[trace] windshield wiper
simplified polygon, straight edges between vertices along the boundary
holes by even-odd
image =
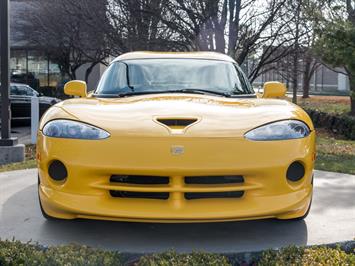
[[[232,97],[233,95],[226,93],[214,91],[199,89],[182,89],[180,90],[176,90],[156,91],[142,91],[123,93],[116,95],[118,97],[124,97],[131,96],[148,94],[175,93],[184,93],[201,94],[205,94],[203,95],[209,94],[218,95],[226,97]]]
[[[170,91],[137,91],[135,92],[122,93],[115,95],[118,97],[137,96],[135,95],[155,94],[166,93],[170,93]]]
[[[172,91],[179,93],[179,92],[184,93],[191,93],[206,94],[210,94],[222,96],[226,97],[230,97],[234,96],[228,93],[215,91],[200,89],[182,89],[180,90]]]

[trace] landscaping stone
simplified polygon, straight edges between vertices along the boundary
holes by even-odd
[[[0,146],[0,165],[2,165],[19,162],[23,162],[25,158],[25,145],[21,144],[17,144],[19,145],[11,146]]]

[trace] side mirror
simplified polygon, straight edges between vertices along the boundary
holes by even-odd
[[[87,97],[87,85],[85,81],[74,80],[66,83],[64,87],[64,93],[67,95],[72,96]]]
[[[264,85],[263,89],[263,93],[262,98],[277,98],[284,97],[286,94],[287,89],[286,88],[285,84],[284,84],[280,82],[266,82]]]

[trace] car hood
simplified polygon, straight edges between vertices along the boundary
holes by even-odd
[[[108,99],[88,98],[67,100],[56,105],[73,118],[99,127],[109,131],[113,135],[157,136],[174,134],[184,136],[230,137],[242,137],[247,131],[264,124],[285,119],[297,119],[305,121],[312,130],[313,126],[308,116],[301,108],[284,100],[227,98],[201,95],[169,94],[158,94],[156,95],[147,95],[122,98]],[[162,124],[160,119],[187,120],[195,123],[177,128],[180,130],[172,130],[173,127]]]

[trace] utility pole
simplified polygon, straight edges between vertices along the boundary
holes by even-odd
[[[297,2],[296,0],[297,5],[296,12],[296,18],[295,25],[296,23],[295,36],[294,52],[293,69],[293,95],[292,102],[296,104],[297,104],[297,95],[298,87],[299,57],[299,52],[300,44],[299,46],[300,28],[300,20],[302,0],[298,0]]]
[[[11,133],[10,124],[10,111],[9,88],[9,14],[9,0],[0,0],[0,19],[1,33],[0,38],[1,42],[0,46],[1,68],[1,142],[2,146],[7,145],[5,146],[11,145],[10,137]]]
[[[19,162],[24,160],[24,145],[18,144],[17,138],[11,138],[10,109],[10,101],[9,96],[10,88],[10,73],[9,69],[10,55],[10,39],[9,10],[9,0],[0,0],[0,50],[1,64],[0,62],[1,70],[1,128],[0,151],[0,165],[15,162]]]

